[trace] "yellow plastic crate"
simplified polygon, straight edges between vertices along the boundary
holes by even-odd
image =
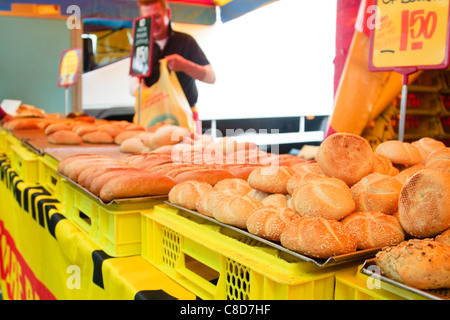
[[[349,264],[320,267],[311,262],[305,261],[279,250],[236,231],[226,228],[185,211],[164,204],[155,206],[153,210],[142,213],[142,256],[172,278],[202,299],[209,300],[250,300],[263,299],[300,300],[313,299],[330,300],[334,298],[334,276],[337,271],[349,267]]]
[[[7,144],[6,138],[7,136],[7,131],[3,130],[0,127],[0,153],[4,153],[6,152]]]
[[[11,164],[11,168],[26,182],[32,184],[36,184],[39,182],[38,165],[38,155],[34,153],[25,147],[21,145],[15,144],[11,144],[9,148],[10,150],[9,156]]]
[[[96,197],[73,183],[64,179],[62,183],[63,214],[69,219],[96,244],[109,255],[115,257],[119,257],[137,255],[141,254],[141,212],[153,208],[154,205],[162,203],[168,197],[157,197],[139,198],[120,201],[105,204]]]
[[[40,185],[41,185],[51,193],[57,197],[62,201],[62,183],[63,177],[57,173],[58,162],[59,161],[47,154],[42,154],[44,155],[38,157],[38,180]]]
[[[430,298],[414,292],[369,276],[365,274],[361,273],[362,264],[356,268],[344,270],[336,274],[335,295],[335,300],[430,300]]]

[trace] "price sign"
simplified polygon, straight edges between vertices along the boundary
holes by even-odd
[[[428,69],[443,69],[448,66],[449,38],[449,0],[377,0],[375,7],[376,22],[371,30],[369,58],[369,71],[396,70],[403,68]]]
[[[72,85],[76,82],[78,73],[80,69],[81,61],[81,49],[69,49],[63,51],[61,55],[59,72],[58,81],[58,86],[62,87],[66,87]]]
[[[141,17],[133,20],[133,35],[134,39],[133,43],[131,56],[130,75],[140,77],[146,77],[150,75],[151,71],[151,62],[153,41],[152,32],[152,17]]]

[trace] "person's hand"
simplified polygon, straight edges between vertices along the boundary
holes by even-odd
[[[167,61],[167,65],[169,69],[176,72],[181,71],[186,71],[186,65],[190,62],[184,58],[180,55],[176,54],[172,54],[165,57],[166,61]]]

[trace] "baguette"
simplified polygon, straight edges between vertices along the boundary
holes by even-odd
[[[69,124],[65,122],[59,122],[55,123],[52,123],[45,127],[44,134],[48,136],[54,132],[61,130],[71,130]]]
[[[60,161],[57,168],[58,172],[66,176],[68,176],[70,172],[72,172],[73,171],[75,167],[82,163],[84,163],[90,161],[96,161],[99,159],[111,159],[111,158],[105,155],[91,154],[78,154],[80,155],[76,155],[67,157]]]
[[[299,217],[287,225],[282,232],[280,239],[281,244],[285,247],[296,252],[315,258],[326,259],[333,256],[351,253],[356,251],[357,247],[357,243],[355,238],[352,233],[345,228],[339,221],[327,219],[319,217]]]
[[[366,249],[383,247],[398,244],[405,239],[405,234],[397,218],[393,216],[385,214],[379,211],[368,211],[364,212],[356,212],[351,214],[344,218],[341,222],[355,237],[357,241],[357,248],[362,250]]]
[[[115,199],[134,197],[161,195],[167,195],[175,185],[175,181],[170,177],[158,174],[154,174],[147,172],[139,172],[135,171],[125,174],[115,175],[105,182],[100,191],[99,194],[100,199],[105,202],[109,202]]]
[[[49,143],[54,144],[74,145],[78,145],[82,143],[82,138],[75,133],[70,130],[58,130],[48,135],[48,139]]]
[[[91,181],[98,175],[107,170],[114,168],[122,168],[126,167],[126,164],[121,163],[120,161],[110,163],[106,164],[106,165],[102,163],[98,164],[93,164],[81,172],[80,173],[78,177],[77,183],[81,186],[87,189],[88,185],[89,186]]]
[[[450,288],[450,247],[430,239],[411,239],[402,242],[398,245],[385,248],[377,253],[375,258],[375,262],[380,269],[382,275],[399,282],[412,287],[425,290],[444,288]]]
[[[213,187],[209,184],[205,182],[201,182],[193,180],[188,180],[181,183],[177,184],[172,188],[168,194],[168,200],[172,203],[183,207],[192,210],[196,210],[196,205],[198,198],[207,193],[212,191]]]
[[[251,213],[246,222],[246,225],[248,232],[257,236],[273,241],[280,241],[281,234],[285,227],[295,219],[300,218],[292,209],[286,207],[282,208],[277,208],[271,205],[267,205],[258,208]]]
[[[340,179],[350,186],[354,184],[367,175],[373,172],[374,154],[372,148],[367,140],[360,136],[348,133],[336,133],[329,136],[322,142],[317,151],[316,160],[322,172],[327,176]]]
[[[222,169],[199,169],[197,170],[192,170],[178,174],[174,179],[178,183],[188,180],[194,180],[208,183],[213,186],[221,180],[235,178],[229,171]]]
[[[96,144],[110,144],[114,143],[114,138],[108,133],[104,131],[93,131],[82,135],[82,139],[84,142]]]
[[[120,176],[125,177],[131,176],[135,173],[144,175],[143,170],[138,170],[140,169],[126,167],[122,168],[111,168],[93,177],[92,181],[87,181],[87,185],[86,187],[90,192],[96,196],[99,196],[103,185],[114,177]],[[117,188],[125,188],[127,187],[122,185]]]

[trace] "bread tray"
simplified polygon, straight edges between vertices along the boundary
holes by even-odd
[[[241,234],[263,243],[271,247],[284,252],[301,260],[312,263],[320,267],[328,267],[340,264],[362,261],[366,259],[373,258],[375,255],[381,248],[376,248],[361,250],[351,253],[333,256],[326,259],[319,259],[300,254],[283,246],[277,242],[265,239],[256,235],[252,234],[246,230],[221,222],[211,217],[206,216],[194,211],[172,203],[168,201],[165,201],[166,204],[178,209],[192,214],[212,222],[223,227],[237,232]]]
[[[109,202],[106,203],[87,189],[81,186],[77,183],[64,175],[58,172],[55,173],[63,178],[68,182],[97,200],[100,204],[107,206],[112,205],[123,205],[129,203],[140,203],[140,202],[144,203],[149,201],[150,200],[161,200],[162,203],[162,201],[167,199],[167,195],[158,195],[148,196],[134,197],[114,199]]]
[[[448,288],[437,289],[429,290],[424,290],[415,288],[384,276],[379,272],[379,269],[375,262],[374,258],[365,261],[360,270],[361,273],[375,278],[381,281],[391,285],[399,289],[408,291],[432,300],[450,300],[450,289]]]

